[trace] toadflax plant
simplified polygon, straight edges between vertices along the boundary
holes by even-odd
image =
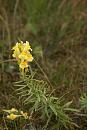
[[[22,81],[19,81],[14,84],[17,86],[18,86],[17,93],[22,101],[26,107],[28,107],[30,112],[30,116],[32,119],[30,122],[31,126],[35,128],[37,127],[44,130],[48,128],[49,125],[50,130],[56,123],[56,128],[69,128],[69,130],[72,129],[72,126],[77,125],[73,123],[71,118],[68,116],[67,111],[69,114],[70,110],[72,112],[77,111],[77,110],[70,108],[70,106],[72,102],[64,103],[63,103],[62,99],[64,98],[62,97],[59,98],[54,96],[53,91],[54,90],[49,90],[49,84],[42,80],[39,80],[35,79],[35,75],[32,71],[32,74],[24,76],[25,72],[27,71],[29,66],[29,62],[33,61],[33,57],[31,53],[32,50],[30,45],[28,41],[27,40],[24,44],[22,41],[19,43],[17,42],[15,46],[12,48],[13,52],[13,57],[16,58],[17,61],[21,72],[22,72],[22,77],[23,75]],[[51,125],[52,123],[51,127],[50,129],[50,123]]]
[[[13,55],[11,55],[15,58],[16,58],[17,61],[21,72],[22,72],[22,76],[25,70],[26,71],[29,66],[28,63],[32,61],[33,61],[33,57],[30,51],[32,51],[32,50],[28,41],[27,40],[24,44],[22,41],[19,43],[17,42],[15,46],[12,48],[13,52]]]

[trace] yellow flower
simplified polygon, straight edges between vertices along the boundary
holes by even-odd
[[[28,62],[31,62],[33,60],[33,56],[31,55],[30,50],[32,51],[32,50],[28,41],[27,40],[24,44],[22,41],[19,43],[17,41],[16,45],[11,49],[14,51],[12,56],[16,58],[18,61],[19,66],[21,69],[28,68]]]
[[[18,112],[18,110],[14,108],[13,108],[9,111],[14,112]]]
[[[18,59],[18,57],[20,53],[20,52],[21,51],[18,50],[14,51],[14,52],[12,56],[17,59]]]
[[[26,60],[27,61],[31,62],[33,59],[32,55],[28,52],[22,52],[19,56],[18,58],[22,61]]]
[[[21,41],[22,42],[18,43],[18,47],[20,50],[22,52],[24,48],[24,43]]]
[[[28,63],[25,61],[24,61],[20,63],[19,66],[21,69],[27,68],[28,67]]]
[[[22,116],[26,119],[28,119],[28,113],[26,111],[25,113],[22,111],[20,112]]]
[[[31,50],[32,51],[31,47],[28,41],[25,41],[27,42],[23,44],[24,46],[23,52],[24,50],[25,52]]]
[[[16,50],[18,47],[19,49],[18,45],[18,41],[15,46],[13,46],[12,50]]]
[[[13,114],[8,115],[7,118],[11,120],[15,120],[16,118],[22,116],[20,115],[16,115],[12,113]]]
[[[14,50],[13,55],[12,56],[16,58],[18,58],[18,57],[20,53],[19,47],[19,43],[15,43],[17,44],[11,49]]]
[[[28,62],[32,62],[33,60],[33,56],[29,53],[27,53],[27,59],[26,59]]]
[[[19,44],[18,41],[15,46],[13,46],[12,50],[16,51],[14,50],[18,49],[22,50],[24,48],[22,40]]]

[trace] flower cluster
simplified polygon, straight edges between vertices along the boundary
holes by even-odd
[[[9,110],[2,110],[7,113],[7,119],[14,120],[19,117],[23,117],[24,119],[28,119],[28,113],[26,112],[16,110],[18,109],[13,108]]]
[[[20,68],[24,70],[26,68],[28,68],[28,62],[31,62],[33,60],[33,56],[31,55],[30,51],[32,51],[32,50],[28,41],[27,40],[24,44],[22,41],[19,43],[17,41],[16,45],[12,48],[13,52],[13,53],[12,57],[13,55],[14,59],[15,57],[18,62]]]

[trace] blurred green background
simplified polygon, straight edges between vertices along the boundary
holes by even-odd
[[[18,71],[16,63],[10,62],[2,63],[2,61],[7,60],[12,58],[11,56],[12,52],[11,51],[11,47],[20,39],[24,41],[29,41],[33,49],[33,55],[44,71],[48,77],[51,84],[56,91],[56,96],[60,96],[66,93],[66,100],[68,101],[73,100],[76,108],[79,108],[79,99],[82,94],[87,92],[87,0],[31,0],[0,0],[0,64],[0,107],[6,107],[13,106],[15,102],[19,105],[15,96],[13,96],[11,92],[15,89],[11,83],[19,78]],[[39,72],[38,75],[41,79],[45,79],[44,75]],[[37,66],[32,63],[32,67],[38,70]],[[82,130],[86,130],[85,125],[82,125],[81,124]],[[77,122],[81,122],[80,118]]]

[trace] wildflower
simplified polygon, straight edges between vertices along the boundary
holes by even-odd
[[[19,49],[18,45],[18,41],[15,46],[13,46],[12,50],[14,50],[15,51],[18,47]]]
[[[28,68],[28,63],[26,61],[22,61],[24,62],[21,62],[19,66],[21,69]]]
[[[27,61],[31,62],[33,59],[32,55],[28,52],[24,52],[24,51],[19,55],[19,59],[22,61],[26,60]]]
[[[9,111],[14,112],[18,112],[18,110],[14,108],[13,108]]]
[[[22,111],[20,112],[22,116],[26,119],[28,119],[28,113],[26,111],[25,113]]]
[[[18,57],[20,53],[20,51],[18,47],[14,52],[12,56],[17,59],[18,59]]]
[[[9,115],[7,115],[7,118],[11,120],[15,120],[16,118],[22,116],[20,115],[16,115],[12,113]]]
[[[33,61],[33,57],[30,52],[31,51],[32,51],[31,47],[28,41],[27,40],[24,44],[22,41],[19,43],[17,41],[16,45],[12,48],[13,52],[13,55],[12,56],[17,59],[18,63],[20,68],[23,69],[28,68],[28,62],[29,62]]]
[[[32,51],[31,47],[28,41],[27,40],[25,44],[24,42],[24,47],[23,51],[26,51],[24,52],[31,50]]]

